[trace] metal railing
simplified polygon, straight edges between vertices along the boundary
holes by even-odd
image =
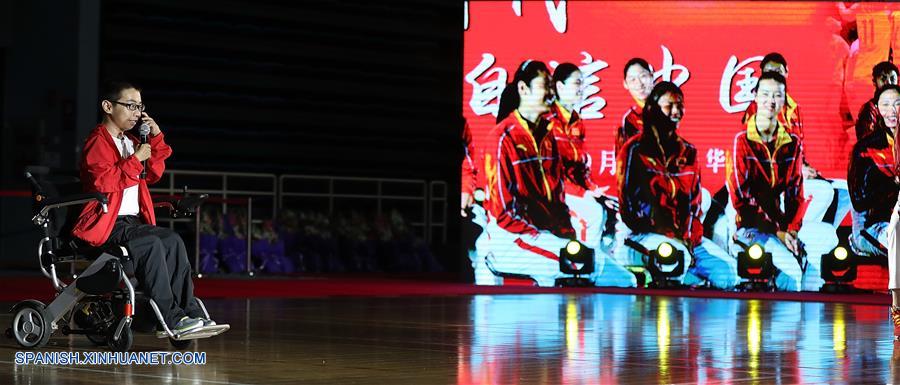
[[[278,180],[278,209],[284,208],[287,200],[297,199],[322,203],[327,207],[329,214],[333,214],[339,203],[369,201],[374,203],[376,214],[384,215],[386,206],[393,206],[411,203],[415,210],[406,210],[414,213],[409,223],[427,243],[432,243],[433,228],[441,228],[441,240],[446,242],[446,215],[442,215],[436,220],[435,207],[440,207],[446,212],[446,183],[441,181],[428,181],[415,179],[347,177],[311,175],[281,175]]]
[[[227,214],[230,206],[246,206],[247,216],[247,272],[252,274],[251,252],[252,246],[252,224],[263,222],[266,215],[261,213],[268,211],[272,216],[265,219],[276,220],[280,211],[292,200],[305,200],[320,203],[311,205],[320,211],[325,205],[329,214],[334,214],[335,210],[351,202],[371,207],[367,202],[373,203],[376,214],[383,215],[386,209],[404,205],[412,214],[408,224],[429,244],[439,239],[443,244],[447,238],[447,183],[442,181],[429,181],[413,179],[347,177],[312,175],[280,175],[260,173],[223,172],[181,170],[166,170],[161,183],[150,189],[151,193],[173,195],[182,194],[185,186],[191,194],[210,194],[210,199],[207,204],[221,204],[223,214]],[[200,267],[200,244],[199,240],[202,211],[198,210],[194,218],[160,218],[159,222],[167,222],[171,229],[178,222],[193,222],[195,235],[195,269]],[[260,201],[270,203],[272,210],[259,210]],[[255,213],[259,218],[252,218]]]
[[[259,198],[268,198],[273,202],[271,209],[271,218],[276,219],[278,207],[275,203],[278,193],[275,174],[230,172],[193,171],[187,170],[166,170],[162,178],[166,181],[167,187],[154,187],[149,190],[155,193],[166,193],[171,195],[182,192],[183,186],[188,186],[190,193],[204,193],[222,198],[221,202],[223,213],[228,213],[229,198],[235,197],[242,198],[250,197]],[[261,184],[262,188],[252,189],[245,186],[257,186]],[[240,185],[240,188],[233,188],[232,185]]]

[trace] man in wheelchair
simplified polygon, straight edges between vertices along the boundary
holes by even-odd
[[[135,276],[148,297],[156,302],[167,326],[176,334],[184,334],[216,323],[207,317],[194,299],[190,271],[191,267],[184,243],[179,235],[170,229],[157,226],[148,185],[159,181],[165,168],[165,160],[173,153],[158,125],[146,112],[139,89],[130,84],[122,82],[109,82],[101,89],[100,106],[105,116],[102,121],[91,133],[84,144],[81,168],[81,179],[86,192],[99,192],[108,198],[108,209],[105,213],[100,202],[92,201],[85,204],[72,230],[74,236],[93,246],[108,244],[124,246],[132,259],[124,263],[125,270],[133,269]],[[142,126],[142,131],[140,136],[130,131],[137,126]]]
[[[164,161],[172,152],[157,124],[145,113],[139,90],[128,83],[108,83],[102,90],[100,105],[106,117],[86,139],[80,171],[80,177],[56,177],[39,181],[31,173],[47,174],[46,167],[29,167],[26,176],[33,185],[36,214],[32,221],[43,229],[44,237],[37,247],[41,272],[51,280],[58,294],[47,305],[35,300],[20,301],[12,308],[13,322],[6,334],[24,348],[39,348],[47,344],[54,331],[59,330],[65,335],[82,334],[96,344],[107,344],[115,351],[127,351],[133,343],[132,329],[149,332],[156,325],[158,338],[168,338],[174,347],[184,350],[195,339],[212,337],[228,330],[231,325],[215,323],[211,320],[202,301],[194,296],[186,248],[179,235],[168,229],[155,226],[154,206],[147,185],[159,181],[165,166]],[[169,206],[172,217],[191,216],[206,196],[200,195],[161,202],[155,206]],[[58,275],[58,264],[72,264],[85,257],[92,262],[72,282],[66,283]],[[148,300],[140,302],[134,285],[139,285]],[[150,307],[136,312],[135,305],[146,302]],[[140,138],[128,131],[140,125]],[[133,318],[140,314],[154,317]],[[134,279],[127,277],[133,271]]]
[[[159,126],[144,110],[140,91],[129,83],[109,82],[101,90],[100,107],[105,115],[103,121],[91,133],[85,142],[81,166],[81,179],[86,192],[99,192],[107,197],[109,204],[108,211],[104,213],[99,202],[93,201],[85,204],[72,231],[74,236],[94,246],[109,244],[123,245],[133,258],[124,264],[127,271],[131,267],[138,281],[148,296],[157,303],[168,327],[177,334],[187,333],[206,325],[215,325],[214,321],[206,318],[194,299],[191,267],[184,244],[179,235],[168,228],[157,227],[151,198],[147,185],[159,181],[165,168],[165,161],[172,153]],[[142,124],[149,126],[150,132],[139,137],[129,130]]]

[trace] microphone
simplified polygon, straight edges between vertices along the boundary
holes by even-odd
[[[140,139],[140,144],[146,144],[148,140],[148,136],[151,130],[150,126],[146,122],[142,122],[139,129]],[[143,169],[140,174],[140,179],[146,179],[147,169],[147,160],[142,161]]]

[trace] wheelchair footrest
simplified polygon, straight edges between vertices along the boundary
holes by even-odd
[[[180,341],[187,340],[209,338],[221,334],[230,329],[230,324],[216,324],[218,325],[205,326],[181,335],[176,335],[173,339]],[[168,335],[158,335],[157,338],[168,338]]]

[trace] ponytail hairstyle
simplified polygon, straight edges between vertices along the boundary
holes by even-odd
[[[500,97],[496,122],[498,123],[505,119],[512,112],[519,107],[520,99],[517,88],[517,84],[521,81],[530,87],[530,81],[539,76],[541,71],[548,74],[550,73],[548,68],[543,62],[535,61],[529,59],[523,62],[518,68],[511,82],[506,85]]]

